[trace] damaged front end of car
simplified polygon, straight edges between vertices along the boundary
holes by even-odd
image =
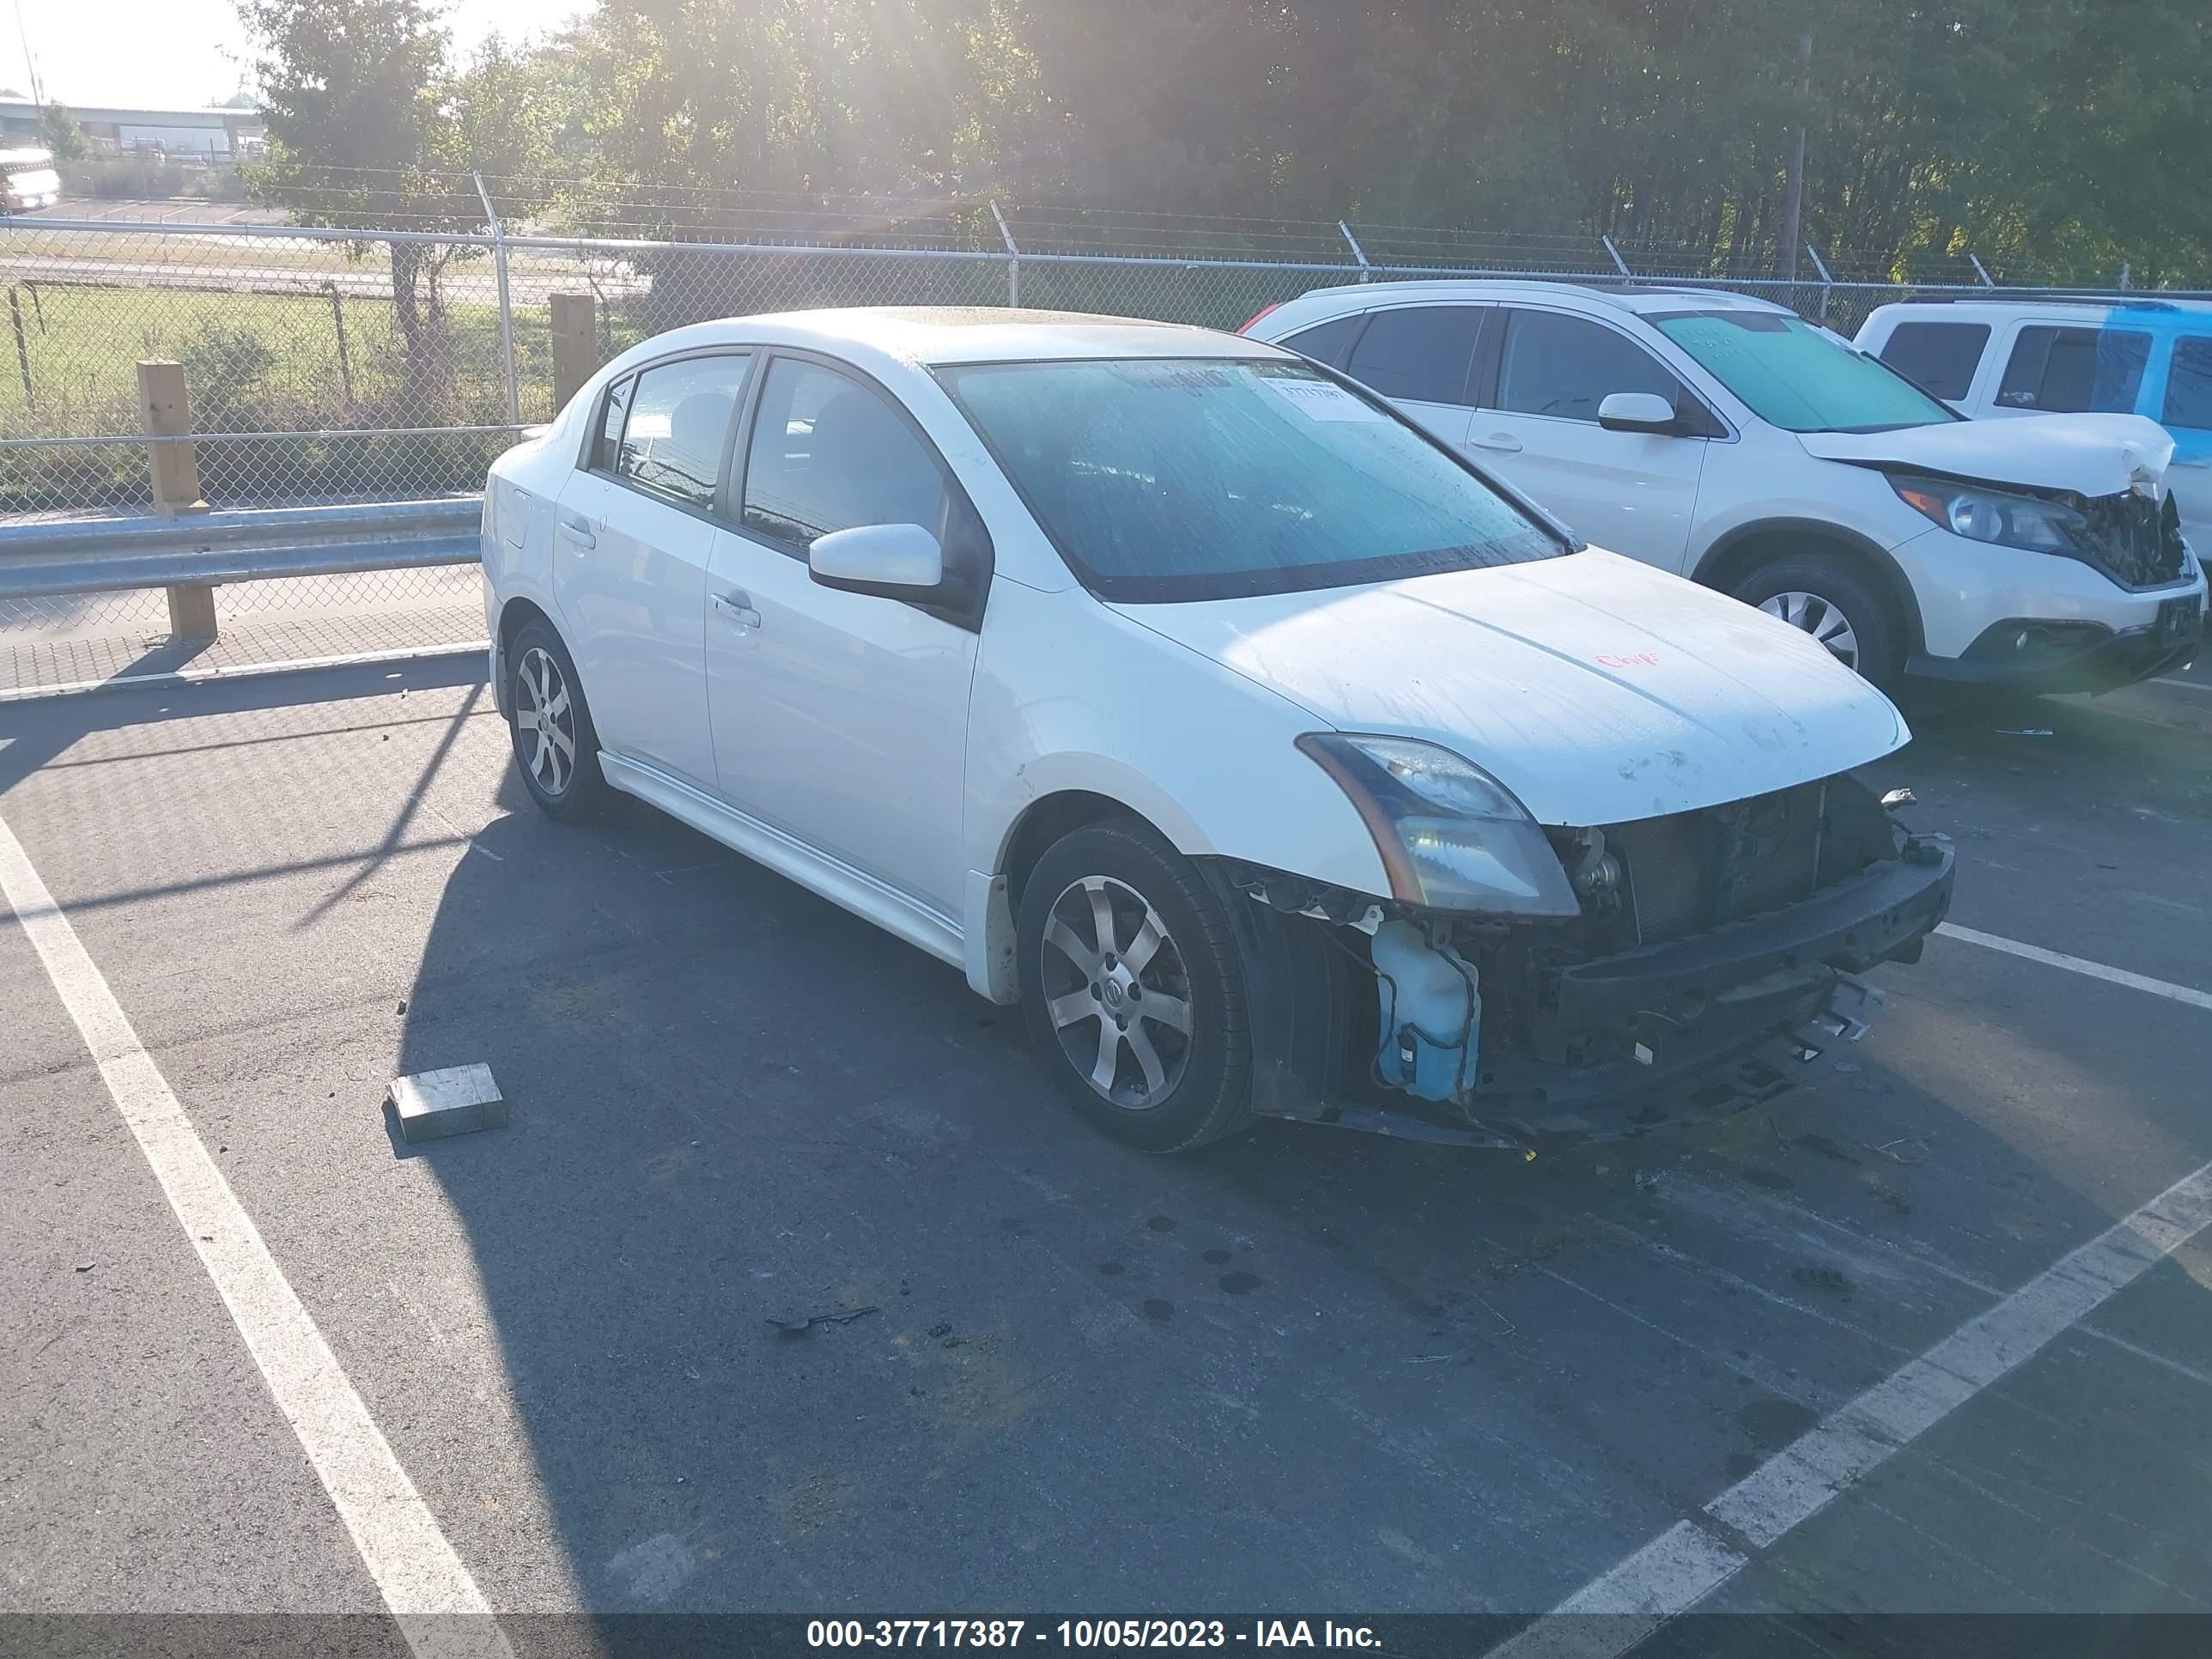
[[[1212,860],[1209,878],[1231,894],[1254,988],[1252,1034],[1261,1112],[1423,1139],[1534,1152],[1726,1115],[1778,1095],[1840,1043],[1860,1036],[1879,994],[1856,976],[1884,961],[1914,962],[1950,902],[1954,855],[1943,842],[1913,836],[1848,773],[1742,800],[1629,823],[1568,829],[1539,827],[1496,781],[1447,750],[1404,739],[1329,736],[1301,744],[1346,787],[1383,852],[1393,895],[1381,899],[1229,860]]]

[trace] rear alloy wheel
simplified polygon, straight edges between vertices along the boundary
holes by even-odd
[[[532,620],[520,630],[507,649],[513,746],[519,770],[534,801],[556,818],[581,819],[602,811],[613,796],[599,769],[596,735],[570,657],[557,636],[544,623]]]
[[[1818,552],[1793,555],[1758,567],[1735,589],[1735,597],[1805,632],[1821,642],[1837,659],[1876,685],[1887,689],[1893,685],[1904,665],[1903,632],[1893,606],[1869,574],[1849,558]]]
[[[1047,851],[1025,884],[1017,932],[1022,998],[1032,1032],[1078,1111],[1110,1135],[1147,1151],[1177,1152],[1235,1133],[1250,1121],[1250,1066],[1242,967],[1220,904],[1194,867],[1148,828],[1133,819],[1079,828]]]

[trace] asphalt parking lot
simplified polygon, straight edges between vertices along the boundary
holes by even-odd
[[[2212,1249],[2192,1236],[2212,1146],[2212,678],[1997,718],[1954,710],[1870,776],[1917,793],[1912,823],[1956,841],[1958,927],[2078,963],[1940,936],[1920,967],[1882,969],[1883,1017],[1844,1063],[1757,1113],[1695,1131],[1534,1164],[1277,1124],[1193,1158],[1157,1161],[1096,1138],[1057,1103],[1011,1015],[975,1000],[956,973],[643,807],[590,829],[552,824],[528,807],[477,658],[445,658],[0,704],[0,868],[33,872],[137,1036],[87,1048],[84,976],[55,975],[18,917],[0,925],[0,1607],[19,1612],[376,1612],[406,1536],[333,1503],[328,1422],[280,1409],[251,1306],[218,1292],[228,1242],[191,1235],[155,1174],[201,1154],[143,1146],[165,1085],[459,1566],[495,1612],[1538,1613],[1572,1598],[1685,1526],[1738,1559],[1698,1606],[1819,1612],[2212,1610]],[[1917,1362],[2057,1310],[2045,1330],[1947,1395],[1941,1412],[1776,1535],[1709,1507]],[[419,1147],[398,1142],[380,1106],[394,1074],[484,1060],[514,1103],[509,1127]],[[2066,1257],[2132,1216],[2157,1244],[2087,1295]],[[790,1335],[770,1321],[868,1310]]]

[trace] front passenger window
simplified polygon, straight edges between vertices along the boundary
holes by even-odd
[[[637,379],[615,460],[615,475],[641,490],[703,512],[712,507],[722,453],[748,360],[744,356],[720,356],[680,360],[647,369]]]
[[[804,361],[780,357],[771,363],[754,422],[744,477],[743,521],[747,529],[769,538],[803,546],[825,533],[864,525],[915,523],[947,542],[948,492],[928,448],[878,392],[843,375]]]
[[[1511,312],[1500,367],[1498,405],[1500,410],[1595,422],[1604,398],[1615,392],[1651,392],[1680,407],[1680,382],[1646,352],[1616,331],[1583,319],[1555,313],[1516,309]]]

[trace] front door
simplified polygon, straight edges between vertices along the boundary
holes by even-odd
[[[1597,424],[1598,407],[1608,394],[1629,392],[1656,392],[1680,409],[1705,414],[1672,373],[1629,337],[1597,321],[1569,313],[1517,307],[1502,309],[1505,331],[1497,357],[1495,390],[1481,398],[1468,428],[1468,454],[1526,492],[1588,542],[1678,573],[1684,568],[1708,438],[1610,431]]]
[[[717,478],[748,362],[744,355],[720,354],[684,358],[648,367],[608,389],[588,470],[573,474],[556,504],[553,594],[603,747],[710,788],[716,775],[706,707],[703,611],[708,564],[720,533],[712,518]]]
[[[916,523],[950,544],[956,515],[969,511],[933,448],[894,404],[872,385],[815,360],[778,355],[768,362],[742,463],[740,528],[718,538],[707,581],[707,679],[720,792],[734,806],[957,921],[965,871],[961,846],[967,713],[976,635],[902,600],[829,589],[811,580],[805,547],[816,536],[864,524]]]

